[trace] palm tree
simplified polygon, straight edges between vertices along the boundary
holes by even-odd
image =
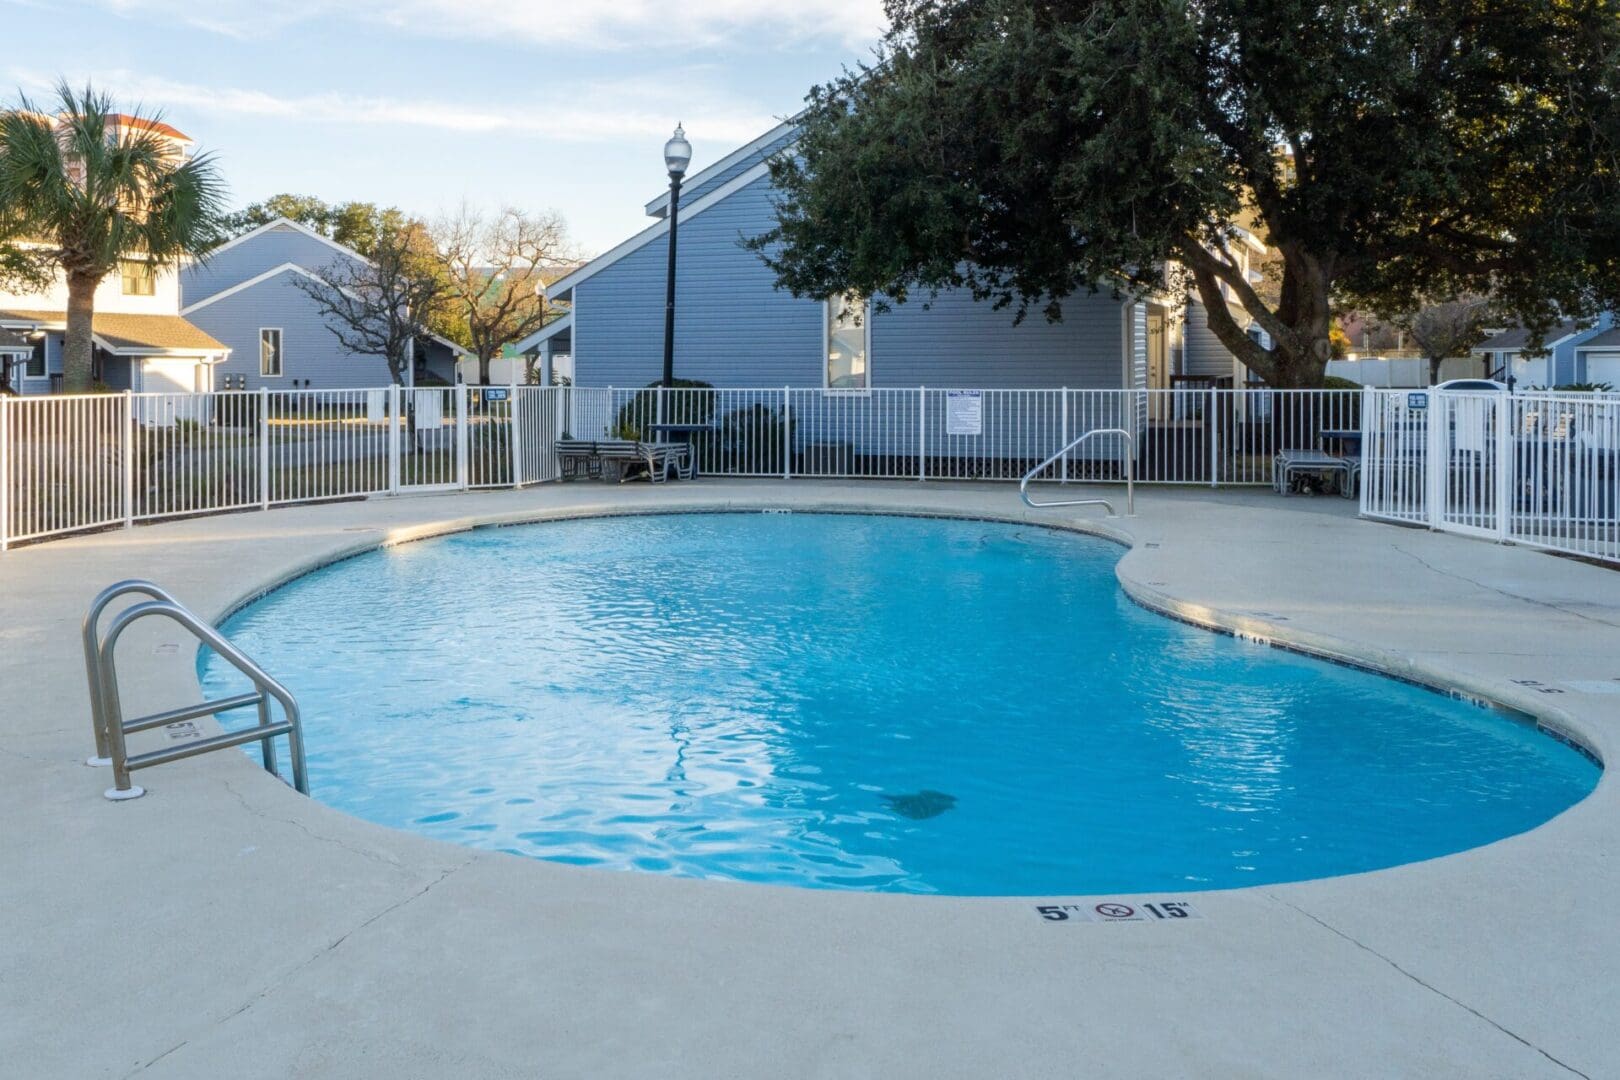
[[[165,134],[159,115],[118,115],[110,97],[87,86],[77,93],[64,81],[58,85],[59,111],[53,116],[22,97],[17,108],[0,114],[0,207],[22,224],[22,233],[39,246],[35,254],[65,277],[68,293],[63,382],[68,392],[86,392],[92,385],[92,322],[96,287],[125,259],[144,260],[156,271],[204,252],[217,237],[226,189],[209,154],[184,157]]]

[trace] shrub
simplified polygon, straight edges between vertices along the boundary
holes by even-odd
[[[657,403],[660,380],[637,392],[618,412],[612,431],[613,438],[640,440],[646,437],[646,427],[657,422]],[[668,396],[666,423],[709,425],[712,421],[715,409],[715,395],[711,393],[676,393]],[[712,384],[697,380],[675,379],[671,390],[713,390]]]

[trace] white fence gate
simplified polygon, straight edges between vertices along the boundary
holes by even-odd
[[[1609,561],[1620,561],[1620,394],[1537,392],[1511,395],[1497,392],[1432,391],[1368,391],[1363,408],[1362,513],[1368,517],[1407,523]]]

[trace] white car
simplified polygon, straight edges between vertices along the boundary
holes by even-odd
[[[1430,389],[1439,390],[1482,391],[1507,391],[1508,387],[1505,383],[1489,379],[1475,378],[1451,379],[1435,385]]]

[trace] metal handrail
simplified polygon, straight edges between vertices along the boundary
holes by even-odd
[[[96,751],[94,756],[86,759],[86,764],[95,767],[106,767],[111,765],[105,719],[105,709],[100,694],[101,679],[100,675],[98,625],[102,613],[112,601],[124,595],[139,594],[155,599],[178,604],[177,600],[166,590],[152,582],[140,579],[127,579],[108,586],[92,602],[84,618],[81,629],[82,641],[89,692]]]
[[[99,703],[108,752],[114,774],[114,785],[103,794],[116,802],[141,796],[145,790],[131,783],[131,771],[255,741],[260,742],[265,770],[277,773],[273,738],[284,734],[288,737],[294,788],[305,795],[309,792],[299,708],[291,693],[213,628],[173,599],[158,599],[134,605],[116,615],[96,650],[91,675],[99,684],[91,688],[92,701]],[[124,631],[142,618],[162,616],[180,624],[250,680],[256,691],[123,721],[115,660],[116,646]],[[172,747],[129,756],[125,735],[176,722],[252,706],[258,708],[258,723],[252,727]],[[270,719],[269,700],[280,703],[285,717],[277,723]],[[131,587],[126,592],[146,591]]]
[[[1044,508],[1086,505],[1103,505],[1110,516],[1117,516],[1111,503],[1104,499],[1065,500],[1044,502],[1037,502],[1031,499],[1028,490],[1029,483],[1047,467],[1093,437],[1104,435],[1116,435],[1126,439],[1127,516],[1134,516],[1134,478],[1135,452],[1134,439],[1130,431],[1120,428],[1107,428],[1087,431],[1051,455],[1024,475],[1019,484],[1020,499],[1030,508]]]

